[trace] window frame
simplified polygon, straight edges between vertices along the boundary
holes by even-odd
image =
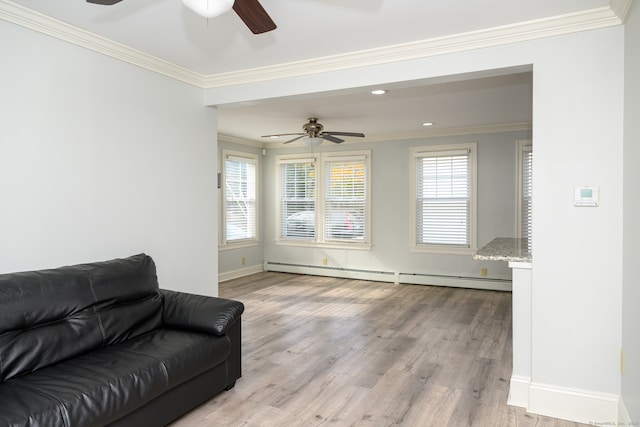
[[[470,143],[437,145],[424,145],[410,148],[410,249],[413,252],[450,254],[474,254],[477,250],[477,146],[477,142]],[[430,244],[418,243],[418,221],[417,208],[418,170],[417,163],[419,158],[441,154],[443,155],[460,150],[467,150],[469,157],[469,171],[468,176],[469,182],[469,211],[468,234],[468,245]]]
[[[276,190],[275,194],[276,198],[275,209],[276,233],[275,238],[276,244],[283,245],[332,248],[347,248],[365,250],[370,250],[371,246],[371,150],[360,150],[358,151],[332,151],[309,154],[308,153],[279,155],[275,157]],[[326,186],[328,182],[326,167],[329,162],[347,161],[351,159],[357,159],[364,162],[365,176],[365,206],[364,231],[362,239],[326,238],[325,233],[325,215],[327,207],[326,194]],[[315,223],[315,234],[313,239],[287,238],[282,236],[282,222],[281,204],[282,184],[281,168],[282,164],[296,162],[296,160],[307,163],[310,159],[315,162],[315,190],[316,194],[314,215]]]
[[[221,160],[222,164],[221,171],[220,187],[221,191],[221,228],[219,234],[219,244],[220,250],[232,249],[249,246],[256,246],[259,242],[259,236],[260,226],[259,222],[260,200],[259,182],[260,166],[259,156],[253,153],[224,149],[223,148]],[[248,163],[253,163],[255,166],[255,178],[254,223],[254,236],[247,238],[227,240],[227,184],[227,161],[229,158],[246,159]]]

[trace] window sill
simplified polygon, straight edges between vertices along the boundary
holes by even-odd
[[[426,246],[412,246],[410,249],[411,252],[420,253],[446,254],[455,255],[472,255],[476,253],[477,249],[472,247],[450,247],[437,245],[433,245],[429,246],[425,245]]]
[[[275,244],[284,246],[305,247],[312,248],[335,249],[342,249],[370,251],[373,244],[360,242],[356,243],[328,242],[321,242],[309,241],[299,240],[301,241],[293,240],[276,240]]]
[[[251,247],[257,247],[261,243],[257,240],[243,240],[245,241],[231,242],[227,243],[218,245],[218,250],[221,251],[231,250],[235,249]]]

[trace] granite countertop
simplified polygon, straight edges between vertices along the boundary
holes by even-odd
[[[528,239],[514,238],[496,238],[477,251],[473,256],[474,260],[502,261],[515,262],[532,262],[532,257],[529,246]]]

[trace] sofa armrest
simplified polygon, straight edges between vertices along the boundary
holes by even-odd
[[[241,302],[232,300],[198,295],[162,289],[160,291],[164,303],[163,316],[163,324],[183,329],[193,329],[221,336],[225,334],[240,318],[244,310],[244,306]]]

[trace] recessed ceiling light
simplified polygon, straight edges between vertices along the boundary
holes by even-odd
[[[388,93],[388,91],[383,89],[376,89],[378,90],[373,90],[372,89],[371,94],[376,95],[382,95]]]
[[[432,122],[424,122],[423,121],[422,126],[429,127],[427,126],[432,126],[435,124]]]

